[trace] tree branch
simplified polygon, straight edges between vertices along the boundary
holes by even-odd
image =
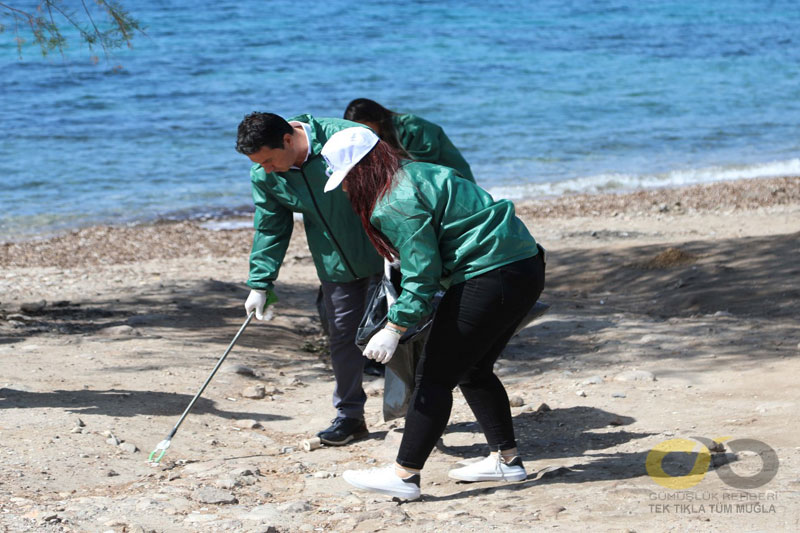
[[[97,27],[86,5],[85,0],[81,0],[81,3],[93,28],[98,40],[100,44],[103,49],[105,55],[108,56],[108,51],[107,53],[106,45],[104,41],[103,36]]]
[[[135,32],[144,33],[143,27],[115,0],[93,0],[99,10],[104,20],[97,19],[97,13],[93,13],[87,0],[79,0],[84,14],[68,10],[70,4],[76,5],[78,0],[38,0],[35,12],[14,6],[16,2],[0,1],[0,19],[8,18],[14,21],[15,35],[20,58],[22,58],[22,46],[25,41],[20,35],[19,28],[22,23],[29,27],[34,42],[40,46],[43,55],[47,55],[48,51],[57,48],[63,57],[67,42],[58,25],[63,21],[77,30],[80,40],[88,44],[90,50],[98,44],[103,48],[104,54],[107,58],[111,50],[126,44],[129,48]],[[0,35],[5,31],[4,25],[0,23]]]
[[[63,42],[63,38],[55,23],[55,22],[50,4],[47,5],[48,12],[52,26],[55,30],[58,38],[57,42],[57,46],[62,57],[62,60],[64,60]]]

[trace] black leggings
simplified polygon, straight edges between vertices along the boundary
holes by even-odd
[[[508,398],[504,387],[493,371],[493,365],[514,333],[516,328],[535,303],[543,289],[545,276],[542,252],[536,256],[509,264],[450,287],[439,305],[425,349],[417,367],[415,387],[408,409],[404,432],[396,462],[405,467],[421,469],[444,430],[451,414],[453,388],[458,384],[480,426],[492,451],[514,448],[516,444]]]

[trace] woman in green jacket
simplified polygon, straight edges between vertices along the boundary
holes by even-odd
[[[364,128],[348,128],[332,135],[322,150],[330,176],[324,188],[327,193],[341,184],[373,245],[388,260],[400,258],[403,290],[388,312],[388,324],[371,338],[363,353],[366,357],[385,363],[390,360],[404,331],[432,312],[432,300],[437,290],[447,290],[438,307],[417,373],[415,387],[407,413],[404,433],[395,464],[383,468],[343,473],[344,480],[359,488],[406,499],[419,498],[420,471],[449,420],[453,388],[459,386],[483,431],[492,453],[484,460],[450,471],[449,477],[463,481],[518,481],[528,477],[518,455],[507,394],[492,367],[523,318],[536,302],[544,286],[544,256],[523,223],[515,216],[513,204],[506,200],[495,201],[487,192],[443,166],[401,160],[394,149]]]
[[[475,183],[469,164],[447,136],[441,127],[413,114],[401,114],[387,109],[375,101],[363,97],[349,102],[344,114],[345,119],[364,124],[373,129],[381,139],[403,154],[414,160],[446,166],[455,170],[463,177]]]

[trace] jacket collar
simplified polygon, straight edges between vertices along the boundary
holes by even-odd
[[[324,143],[319,140],[324,137],[324,132],[321,124],[310,114],[301,114],[289,119],[288,122],[293,122],[291,121],[306,123],[311,127],[311,135],[309,140],[311,151],[306,162],[310,161],[314,157],[320,154]]]

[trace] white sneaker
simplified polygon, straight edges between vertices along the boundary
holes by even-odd
[[[365,470],[348,470],[343,472],[342,477],[350,484],[360,489],[366,490],[408,500],[420,498],[420,474],[415,474],[403,479],[395,475],[395,468],[393,464],[385,467]]]
[[[504,464],[499,455],[491,455],[479,461],[449,471],[448,476],[453,479],[472,482],[479,481],[521,481],[527,477],[527,473],[519,456],[514,457],[512,461]]]

